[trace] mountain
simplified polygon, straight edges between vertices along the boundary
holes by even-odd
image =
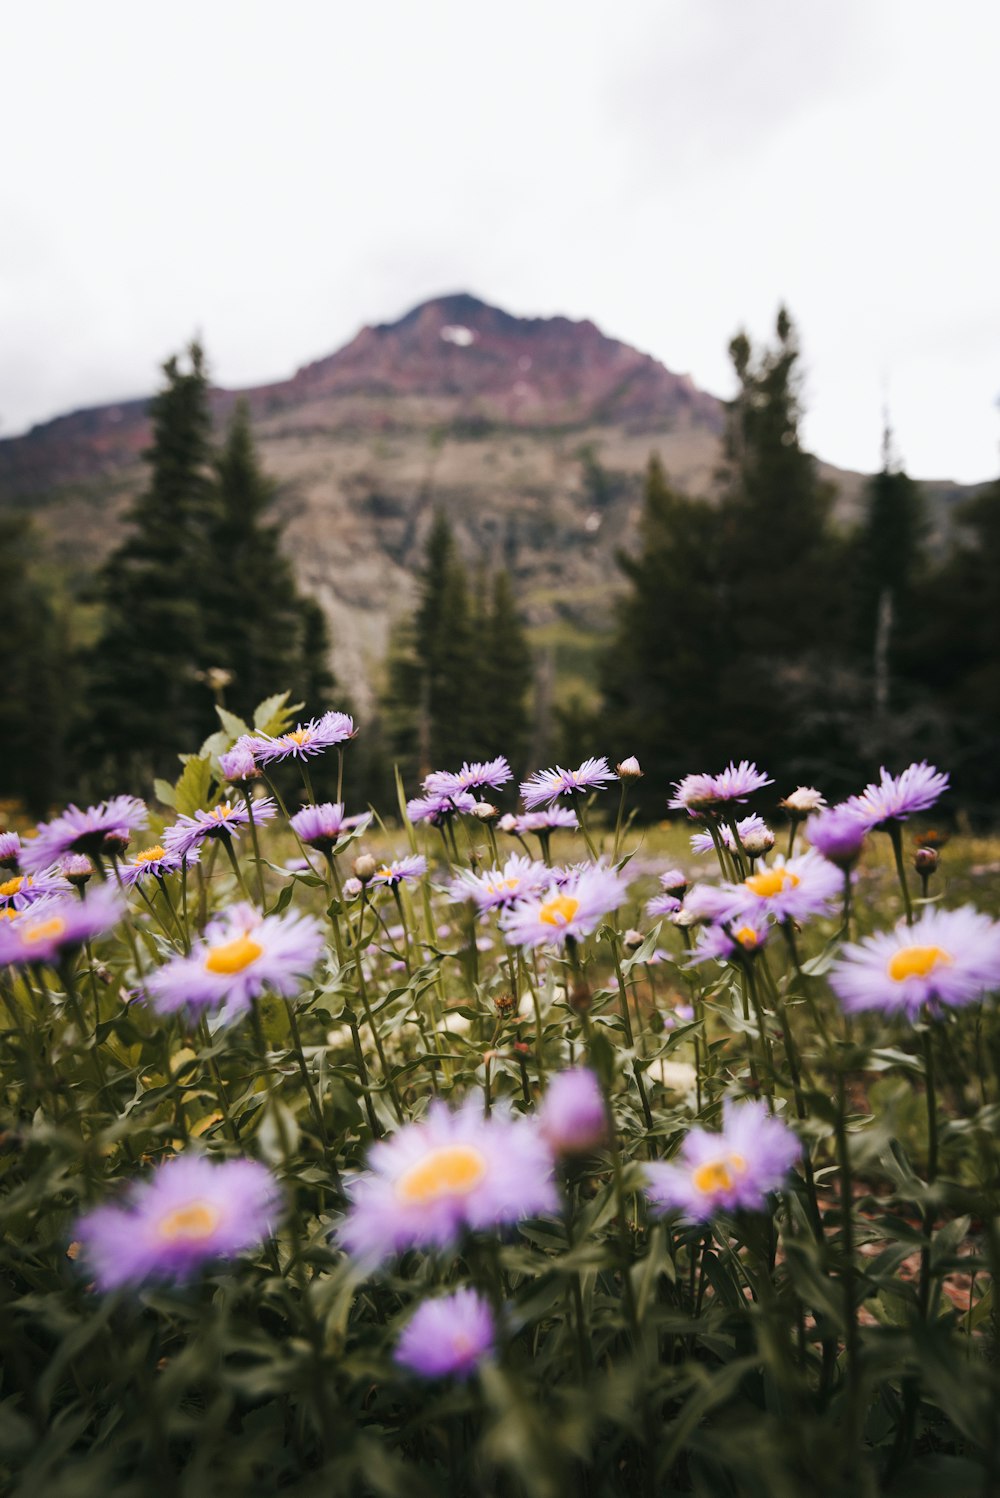
[[[613,555],[633,538],[641,504],[641,477],[651,451],[657,450],[677,485],[697,494],[711,492],[724,420],[724,405],[648,355],[604,335],[593,323],[562,318],[519,318],[462,292],[423,303],[395,322],[364,328],[340,351],[302,367],[291,379],[242,391],[213,390],[213,411],[221,426],[239,394],[248,401],[263,464],[278,483],[288,546],[302,580],[328,611],[335,642],[335,668],[363,709],[395,622],[413,605],[414,577],[435,505],[445,507],[469,564],[508,567],[538,643],[557,654],[564,678],[607,622],[620,581]],[[73,572],[90,570],[119,538],[122,512],[146,479],[141,457],[149,437],[145,400],[133,400],[68,414],[0,443],[0,508],[30,508],[50,534],[55,559]],[[835,474],[845,516],[857,502],[860,476]]]

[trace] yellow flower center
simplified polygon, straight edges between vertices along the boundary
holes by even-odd
[[[893,981],[902,982],[911,977],[926,978],[936,966],[950,964],[953,959],[949,953],[937,946],[908,946],[897,951],[890,960],[888,966],[888,975]]]
[[[233,975],[243,971],[263,954],[264,948],[245,933],[229,942],[212,947],[204,959],[204,966],[207,971],[221,975]]]
[[[745,1158],[740,1155],[733,1153],[716,1160],[704,1163],[695,1170],[692,1177],[693,1185],[698,1192],[707,1195],[731,1190],[737,1180],[746,1173],[747,1165]]]
[[[387,878],[391,879],[395,876],[392,869],[386,864],[384,864],[376,871],[377,877]]]
[[[157,844],[135,854],[134,864],[142,864],[159,860],[165,856],[165,850],[161,845]]]
[[[486,886],[486,892],[490,894],[497,894],[506,891],[513,891],[519,888],[521,882],[519,877],[513,876],[508,878],[491,883]]]
[[[58,916],[54,916],[47,920],[38,921],[26,926],[22,938],[25,943],[38,943],[60,938],[67,929],[65,920]]]
[[[23,876],[16,876],[0,884],[0,896],[10,897],[16,895],[20,890],[24,882]]]
[[[782,867],[764,870],[746,879],[745,886],[753,893],[761,898],[771,898],[781,893],[787,888],[795,888],[801,882],[797,875]]]
[[[473,1146],[460,1144],[438,1147],[405,1171],[396,1184],[396,1194],[402,1201],[416,1205],[426,1205],[445,1197],[466,1195],[480,1183],[487,1171],[487,1163],[483,1155]]]
[[[300,727],[293,731],[290,731],[286,736],[288,741],[300,747],[307,743],[312,739],[313,735],[309,729]]]
[[[195,1201],[178,1208],[164,1216],[159,1222],[157,1230],[160,1237],[168,1241],[201,1242],[211,1237],[220,1224],[222,1214],[216,1206],[206,1201]]]
[[[579,909],[580,901],[568,895],[562,894],[544,903],[539,910],[539,918],[542,922],[555,927],[568,925]]]
[[[748,925],[744,925],[734,932],[734,938],[740,945],[746,949],[754,949],[759,943],[760,938],[754,928]]]
[[[224,818],[232,813],[232,806],[228,801],[221,804],[212,810],[210,814],[212,818],[219,820]]]
[[[17,909],[12,906],[0,907],[0,919],[13,920],[17,919],[21,913]]]

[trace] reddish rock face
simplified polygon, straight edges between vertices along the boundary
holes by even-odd
[[[225,417],[239,394],[245,395],[257,420],[280,414],[287,419],[301,407],[303,421],[330,431],[454,426],[471,434],[490,426],[542,429],[600,425],[650,433],[698,428],[717,434],[722,428],[722,404],[647,355],[602,334],[591,322],[563,318],[517,318],[464,293],[425,302],[394,323],[365,328],[339,352],[300,369],[291,379],[241,392],[215,390],[212,402],[218,417]],[[39,426],[23,437],[0,441],[0,501],[107,475],[135,463],[149,439],[145,400],[136,400],[74,413]]]

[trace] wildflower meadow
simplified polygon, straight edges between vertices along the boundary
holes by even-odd
[[[950,776],[924,761],[891,767],[836,806],[817,787],[776,785],[765,768],[738,758],[655,789],[669,828],[637,825],[638,760],[541,769],[518,787],[505,756],[436,769],[384,807],[352,803],[354,720],[336,710],[300,724],[285,695],[263,702],[250,724],[222,710],[220,729],[147,804],[128,792],[0,837],[0,1024],[2,1028],[0,1472],[15,1498],[215,1498],[251,1494],[593,1498],[992,1495],[1000,1492],[998,1331],[993,1284],[999,1251],[1000,935],[987,874],[976,876],[930,828]],[[337,799],[317,803],[312,778],[320,761]]]

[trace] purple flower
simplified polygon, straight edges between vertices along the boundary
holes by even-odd
[[[124,905],[116,886],[99,884],[84,901],[75,895],[54,895],[42,899],[22,910],[9,909],[0,921],[0,964],[26,965],[55,963],[93,938],[110,930],[123,915]]]
[[[209,811],[197,810],[193,816],[179,815],[175,824],[164,833],[163,844],[166,853],[190,860],[192,850],[199,847],[206,839],[222,837],[239,837],[239,829],[249,826],[250,816],[245,804],[237,806],[226,800]],[[277,811],[274,801],[267,797],[253,801],[253,818],[258,825],[272,819]]]
[[[720,1212],[748,1211],[755,1212],[766,1210],[768,1194],[780,1188],[801,1151],[798,1139],[784,1123],[771,1116],[764,1101],[733,1103],[727,1099],[723,1103],[723,1129],[718,1134],[696,1127],[687,1134],[675,1163],[655,1162],[645,1166],[648,1178],[647,1195],[658,1208],[681,1211],[687,1221],[706,1223]]]
[[[558,1208],[551,1153],[535,1127],[498,1107],[484,1120],[478,1101],[471,1100],[455,1113],[439,1100],[431,1103],[424,1121],[402,1126],[392,1137],[373,1145],[368,1155],[369,1170],[348,1185],[351,1204],[339,1236],[350,1253],[374,1265],[411,1246],[451,1247],[465,1230],[486,1231]]]
[[[544,810],[530,812],[517,816],[503,817],[498,825],[501,830],[520,836],[530,833],[543,837],[560,830],[578,830],[579,820],[576,812],[572,807],[552,806]]]
[[[512,945],[531,948],[546,945],[563,946],[569,937],[578,939],[590,934],[605,917],[622,903],[627,893],[627,882],[620,874],[602,865],[593,865],[568,875],[562,882],[552,882],[547,890],[521,901],[504,912],[499,924]]]
[[[13,869],[18,868],[21,846],[21,841],[19,835],[13,832],[0,832],[0,868]]]
[[[472,900],[481,915],[491,910],[505,908],[525,896],[536,892],[550,881],[552,875],[546,866],[521,854],[512,854],[505,862],[502,869],[492,869],[479,874],[463,869],[453,880],[449,889],[449,897],[453,902]]]
[[[617,778],[609,766],[606,757],[589,757],[575,771],[559,767],[537,772],[520,785],[520,794],[526,806],[531,809],[555,802],[559,797],[581,794],[594,789],[599,789]]]
[[[447,795],[456,792],[466,792],[487,787],[497,790],[511,780],[513,775],[508,762],[504,756],[499,756],[487,762],[465,762],[458,772],[435,771],[430,774],[423,780],[423,790],[428,796]]]
[[[970,1004],[1000,988],[1000,925],[968,905],[957,910],[929,909],[910,927],[901,924],[889,932],[877,933],[859,943],[846,945],[830,973],[830,982],[844,1009],[850,1012],[874,1009],[889,1013],[900,1012],[915,1020],[925,1006],[933,1012]]]
[[[808,818],[805,824],[805,833],[813,847],[828,861],[844,871],[850,870],[858,860],[870,824],[856,807],[849,802],[819,812]]]
[[[659,881],[664,892],[683,898],[688,886],[687,876],[681,871],[677,869],[671,869],[659,874]]]
[[[57,866],[34,875],[16,875],[0,883],[0,911],[6,908],[21,910],[49,896],[66,893],[70,890],[70,885]]]
[[[646,903],[646,913],[652,920],[675,914],[681,908],[682,902],[677,896],[664,892],[651,897]]]
[[[344,713],[329,711],[320,717],[275,738],[254,739],[254,756],[257,762],[264,765],[290,758],[305,759],[319,754],[354,737],[356,733],[353,719]]]
[[[409,855],[403,858],[380,865],[373,874],[371,882],[396,889],[401,883],[420,878],[427,870],[427,859],[422,855]]]
[[[832,864],[811,849],[805,853],[788,861],[779,856],[771,866],[764,866],[740,883],[723,887],[731,896],[730,916],[770,917],[779,922],[804,920],[814,915],[825,913],[843,893],[843,877]]]
[[[719,799],[716,788],[715,777],[707,774],[689,774],[673,785],[674,796],[668,801],[668,808],[688,811],[692,815],[717,803]]]
[[[560,1072],[551,1077],[537,1115],[539,1128],[555,1156],[564,1156],[589,1153],[604,1143],[608,1135],[607,1111],[596,1075],[589,1069],[579,1068]]]
[[[100,1290],[110,1290],[152,1279],[187,1281],[209,1260],[229,1258],[258,1246],[272,1231],[280,1211],[280,1193],[276,1182],[263,1165],[243,1158],[215,1163],[203,1156],[187,1155],[173,1158],[157,1168],[148,1180],[133,1184],[123,1203],[100,1207],[79,1220],[74,1231]]]
[[[488,1302],[471,1288],[464,1287],[449,1295],[424,1301],[410,1319],[399,1339],[394,1360],[408,1370],[426,1378],[455,1377],[468,1378],[483,1361],[491,1356],[495,1345],[496,1331],[493,1314]]]
[[[717,802],[744,802],[752,792],[774,783],[772,779],[764,772],[758,770],[755,763],[742,759],[737,766],[732,760],[728,767],[714,778]]]
[[[411,822],[416,823],[425,821],[436,827],[440,826],[451,817],[457,814],[474,813],[478,804],[474,796],[467,792],[457,791],[449,791],[412,799],[407,802],[407,815]]]
[[[221,1008],[224,1023],[239,1017],[265,988],[292,998],[315,966],[323,947],[322,928],[314,917],[298,913],[263,916],[250,905],[238,904],[213,919],[188,956],[176,956],[147,977],[146,987],[157,1013],[167,1014],[186,1009]]]
[[[38,873],[56,863],[68,853],[82,853],[92,856],[116,856],[126,848],[133,832],[147,825],[148,815],[145,805],[134,796],[120,795],[84,810],[72,804],[58,817],[47,824],[40,824],[36,836],[25,841],[21,850],[21,866],[26,872]]]
[[[692,966],[708,961],[743,961],[764,946],[773,927],[764,918],[754,915],[735,921],[730,925],[716,925],[703,928],[687,965]]]
[[[826,806],[826,799],[819,790],[813,787],[799,786],[787,797],[779,801],[780,806],[791,813],[793,819],[798,819],[814,812],[818,811]]]
[[[714,885],[697,883],[688,890],[682,903],[681,913],[685,918],[681,924],[694,925],[704,922],[716,922],[732,910],[733,902],[732,894],[727,890]]]
[[[897,777],[890,776],[883,766],[880,771],[880,781],[876,784],[869,784],[860,795],[850,798],[846,804],[856,810],[870,828],[883,828],[887,823],[906,820],[913,814],[927,809],[935,803],[948,787],[949,777],[924,761],[911,764]]]
[[[262,777],[262,772],[257,764],[256,753],[257,747],[266,741],[250,735],[242,735],[230,750],[220,755],[220,765],[224,778],[230,783],[244,787],[253,781]]]
[[[180,871],[185,860],[179,852],[166,850],[162,844],[156,844],[135,854],[130,863],[122,865],[119,871],[124,885],[131,887],[146,879],[161,879],[167,875]],[[192,847],[186,855],[187,864],[199,862],[200,855],[197,847]]]
[[[349,817],[344,816],[345,809],[343,803],[323,803],[305,807],[290,818],[290,825],[302,842],[325,852],[331,851],[343,834],[367,825],[371,819],[371,812]]]
[[[741,846],[745,847],[747,838],[756,840],[766,833],[770,840],[769,846],[773,846],[774,839],[763,818],[756,814],[751,814],[737,822]],[[690,846],[695,853],[703,854],[715,852],[715,844],[709,832],[696,832],[690,836]],[[735,846],[732,829],[727,824],[719,823],[717,829],[719,840],[726,849],[732,851]]]

